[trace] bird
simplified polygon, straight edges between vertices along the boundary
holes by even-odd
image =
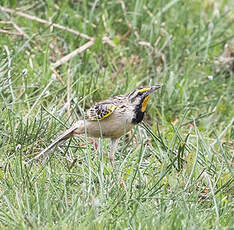
[[[39,159],[43,155],[44,155],[54,148],[59,143],[72,137],[76,137],[85,134],[90,137],[99,138],[111,138],[111,145],[109,155],[109,160],[112,166],[114,166],[114,155],[117,150],[118,144],[120,137],[128,132],[143,120],[150,94],[161,87],[158,83],[157,85],[140,87],[135,89],[131,92],[127,94],[115,96],[99,102],[95,103],[91,108],[87,110],[85,117],[81,120],[79,120],[73,124],[70,128],[65,131],[46,148],[37,155],[27,162]]]

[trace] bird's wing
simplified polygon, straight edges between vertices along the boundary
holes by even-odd
[[[117,107],[117,106],[112,103],[105,103],[101,102],[103,103],[98,103],[96,104],[87,111],[86,115],[86,119],[94,121],[102,120],[108,117],[114,112]]]

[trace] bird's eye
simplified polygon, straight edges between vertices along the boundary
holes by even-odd
[[[144,92],[138,92],[138,96],[141,96],[143,93]]]

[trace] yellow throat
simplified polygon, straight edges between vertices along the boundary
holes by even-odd
[[[145,112],[146,108],[149,98],[149,96],[145,97],[145,98],[142,104],[141,111],[144,112]]]

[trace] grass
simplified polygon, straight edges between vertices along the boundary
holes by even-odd
[[[231,0],[209,1],[166,0],[154,1],[140,0],[118,1],[29,1],[2,0],[0,5],[76,30],[96,39],[95,44],[55,69],[63,81],[55,78],[50,65],[85,44],[88,40],[67,31],[46,25],[0,9],[0,29],[6,32],[1,32],[0,47],[0,149],[0,229],[7,229],[233,229],[233,141],[234,137],[233,126],[234,109],[233,84],[233,62],[228,62],[233,54],[234,11],[231,7]],[[152,85],[160,82],[164,86],[151,97],[144,122],[121,140],[116,157],[116,169],[112,169],[108,161],[109,140],[98,140],[98,150],[84,137],[71,140],[51,152],[47,162],[38,161],[28,165],[23,164],[38,153],[75,120],[81,118],[86,110],[95,102],[112,96],[128,92],[141,85]],[[109,37],[112,43],[102,43],[103,36]],[[19,27],[27,35],[19,36]]]

